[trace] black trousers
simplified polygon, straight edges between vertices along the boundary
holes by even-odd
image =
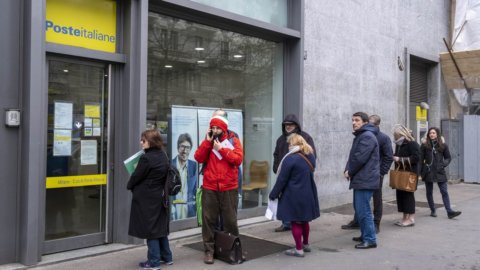
[[[383,180],[383,176],[380,176],[380,180],[379,189],[375,190],[373,194],[373,208],[374,222],[375,224],[379,224],[382,218],[383,212],[383,201],[382,194]]]
[[[202,234],[205,252],[214,252],[214,237],[215,229],[218,224],[219,214],[223,220],[224,231],[238,236],[239,232],[237,222],[238,193],[238,189],[235,189],[223,192],[204,189],[202,195],[202,211],[203,215],[202,230]]]

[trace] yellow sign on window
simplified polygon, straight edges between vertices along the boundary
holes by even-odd
[[[84,117],[87,118],[100,118],[100,105],[96,104],[85,104],[84,107]]]
[[[427,110],[420,107],[421,106],[416,106],[416,121],[427,121]]]
[[[48,177],[46,179],[46,189],[54,188],[77,187],[85,186],[102,185],[106,185],[107,181],[107,174],[98,174],[96,175],[86,175],[70,176]]]
[[[116,46],[116,0],[46,0],[46,41],[54,43],[73,46],[114,53]]]

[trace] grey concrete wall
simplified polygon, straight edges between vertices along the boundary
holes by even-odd
[[[382,118],[381,129],[389,135],[394,124],[405,123],[407,104],[406,69],[400,70],[397,63],[398,56],[406,65],[405,48],[409,54],[428,59],[438,59],[438,53],[444,50],[443,37],[448,37],[449,13],[449,1],[398,0],[386,1],[371,0],[367,1],[346,0],[342,1],[327,1],[305,0],[305,48],[308,56],[304,63],[304,77],[303,112],[304,130],[310,133],[314,138],[318,152],[316,179],[322,208],[351,201],[352,193],[348,189],[348,183],[342,175],[352,141],[351,115],[357,111],[364,111],[370,114],[379,114]],[[443,84],[436,81],[432,87],[430,95],[435,98],[434,107],[430,109],[436,123],[446,113],[447,107],[446,98],[441,98]],[[384,182],[385,191],[392,191],[388,186],[388,176]]]
[[[6,127],[4,123],[4,110],[8,108],[19,108],[19,99],[20,87],[19,83],[20,57],[20,1],[10,0],[12,1],[0,1],[0,9],[2,14],[0,18],[0,47],[0,83],[0,117],[1,121],[0,128],[0,208],[0,264],[14,261],[17,251],[16,240],[18,220],[17,215],[18,204],[17,203],[18,179],[17,170],[18,166],[19,136],[19,128]]]

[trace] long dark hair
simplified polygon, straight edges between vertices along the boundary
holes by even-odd
[[[152,148],[163,149],[164,145],[163,146],[163,141],[159,132],[158,131],[158,130],[153,129],[150,129],[143,131],[141,135],[141,139],[144,140],[148,141],[150,148]]]
[[[430,138],[429,134],[431,130],[435,130],[437,134],[437,137],[435,147],[437,150],[442,151],[444,148],[444,144],[442,136],[439,128],[435,127],[430,127],[426,135],[427,136],[425,144],[428,150],[433,148],[433,144],[431,139]]]

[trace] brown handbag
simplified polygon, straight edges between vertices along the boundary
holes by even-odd
[[[241,264],[245,259],[243,254],[241,242],[239,237],[222,231],[215,231],[215,248],[214,257],[230,264]]]
[[[391,188],[404,191],[411,192],[415,192],[417,188],[418,180],[417,174],[412,172],[405,169],[405,165],[402,160],[402,164],[397,167],[396,165],[394,170],[390,170],[390,180],[389,184]],[[403,168],[401,168],[402,166],[403,164]],[[410,165],[410,160],[409,163]]]

